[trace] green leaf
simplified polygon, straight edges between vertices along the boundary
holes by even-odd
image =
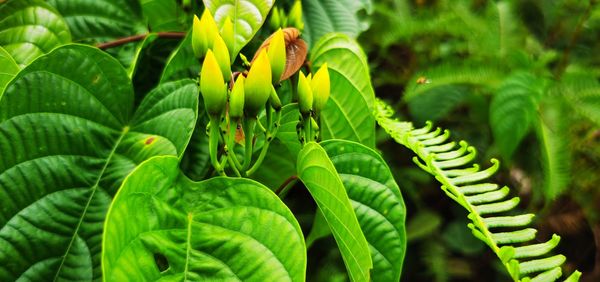
[[[204,5],[213,15],[219,29],[223,27],[227,16],[234,22],[234,35],[233,50],[229,53],[233,54],[230,58],[235,58],[240,50],[251,40],[263,24],[275,0],[203,0]]]
[[[11,56],[4,48],[0,47],[0,98],[2,97],[2,93],[5,87],[9,82],[19,71],[19,67]]]
[[[190,143],[186,150],[182,159],[180,167],[183,173],[192,180],[196,181],[205,179],[212,168],[210,161],[209,148],[209,137],[207,133],[207,126],[209,122],[209,118],[206,111],[202,110],[199,114],[195,128],[191,138]],[[198,109],[204,109],[202,98],[201,96],[199,97],[200,103]]]
[[[489,87],[495,87],[501,83],[504,75],[498,68],[493,65],[476,62],[470,62],[461,64],[457,62],[452,62],[439,65],[417,73],[412,77],[406,86],[403,100],[410,101],[427,92],[439,87],[447,85],[467,85]],[[419,78],[424,78],[428,81],[425,83],[420,82]]]
[[[251,177],[253,179],[260,182],[274,191],[275,191],[290,177],[296,175],[296,159],[297,153],[292,153],[289,148],[282,143],[279,139],[275,139],[271,143],[268,150],[268,153],[260,167]]]
[[[189,31],[185,38],[169,57],[161,76],[160,82],[162,83],[168,81],[176,80],[184,78],[197,78],[200,71],[200,62],[196,59],[191,46],[191,31]]]
[[[275,194],[259,183],[248,179],[219,177],[200,182],[192,182],[178,171],[178,159],[174,157],[155,157],[142,164],[126,179],[114,200],[107,217],[104,237],[103,270],[107,281],[155,281],[161,279],[175,281],[239,280],[244,281],[305,281],[306,255],[302,232],[294,216]],[[156,257],[161,258],[161,263],[157,265]]]
[[[593,122],[600,127],[600,84],[594,76],[587,74],[567,74],[561,83],[562,88],[560,89],[567,102],[571,105],[573,109]]]
[[[449,114],[467,98],[469,94],[469,90],[466,86],[450,85],[444,85],[433,89],[418,96],[408,102],[409,110],[413,118],[416,123],[423,124],[427,121],[436,121],[445,118]]]
[[[511,159],[512,154],[529,131],[531,125],[537,115],[537,102],[540,98],[544,88],[543,81],[528,73],[517,73],[504,81],[497,92],[493,97],[490,107],[490,121],[493,134],[496,142],[502,154],[507,160]]]
[[[299,152],[297,166],[299,179],[303,182],[314,199],[330,227],[341,253],[352,281],[370,281],[370,272],[373,266],[367,241],[360,226],[345,188],[335,168],[324,149],[318,143],[310,142]]]
[[[11,0],[0,5],[0,44],[14,59],[17,64],[24,66],[28,64],[36,58],[50,51],[57,46],[67,43],[71,41],[71,36],[68,26],[59,13],[49,5],[40,0]]]
[[[53,280],[96,280],[101,278],[100,265],[101,239],[104,217],[113,195],[127,174],[143,161],[155,155],[181,155],[189,139],[196,119],[198,89],[193,81],[181,81],[165,84],[150,93],[133,114],[133,91],[126,72],[116,60],[98,49],[82,45],[64,45],[37,59],[19,73],[7,86],[0,102],[0,196],[4,201],[0,213],[0,281],[13,281],[18,278],[37,281]]]
[[[296,168],[297,156],[302,148],[302,146],[298,139],[296,129],[299,119],[299,112],[297,103],[291,103],[282,107],[280,125],[274,140],[271,142],[268,153],[264,161],[257,171],[252,176],[252,178],[264,184],[275,191],[287,178],[296,174]],[[258,138],[256,144],[260,147],[261,142],[264,142],[264,138]],[[264,125],[266,122],[266,117],[264,115],[261,121]]]
[[[359,222],[370,248],[373,265],[371,276],[372,281],[399,281],[406,249],[406,238],[405,225],[406,209],[399,189],[388,166],[378,153],[363,145],[345,140],[327,140],[321,144],[334,166],[347,192]]]
[[[286,105],[281,109],[282,113],[281,115],[280,126],[277,132],[276,139],[280,140],[289,150],[294,157],[294,163],[296,162],[295,155],[296,157],[302,148],[302,146],[298,138],[297,129],[296,129],[299,119],[300,114],[297,103],[292,103],[287,105]]]
[[[143,14],[150,28],[153,32],[166,31],[179,31],[184,29],[184,25],[180,21],[180,17],[185,14],[184,12],[175,0],[140,0]]]
[[[83,40],[95,42],[101,42],[111,39],[145,33],[148,31],[143,20],[141,7],[138,0],[97,0],[93,1],[81,0],[48,0],[48,4],[53,5],[64,18],[68,25],[74,40]]]
[[[308,42],[310,46],[322,37],[331,32],[340,32],[345,34],[352,38],[357,38],[359,34],[368,29],[369,25],[367,21],[360,17],[359,13],[364,12],[369,15],[373,9],[371,0],[362,0],[358,1],[352,0],[306,0],[302,2],[305,27],[303,31],[303,38]]]
[[[540,142],[540,147],[542,158],[542,164],[544,171],[544,187],[543,191],[544,195],[547,200],[552,200],[564,192],[567,188],[571,178],[571,150],[568,137],[568,130],[571,125],[568,119],[564,118],[569,114],[561,97],[545,97],[540,106],[540,112],[539,119],[535,121],[537,135]]]
[[[374,108],[374,92],[370,80],[369,69],[366,58],[357,42],[342,34],[335,33],[324,36],[314,47],[310,58],[314,69],[318,69],[321,65],[327,63],[329,70],[331,85],[331,95],[321,116],[321,131],[323,139],[342,139],[356,141],[372,148],[375,146],[375,121],[372,115]]]

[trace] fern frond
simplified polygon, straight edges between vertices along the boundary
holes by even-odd
[[[492,165],[481,171],[478,164],[472,164],[477,150],[464,141],[458,143],[449,140],[450,134],[448,130],[434,129],[430,121],[424,128],[414,129],[411,122],[403,122],[393,118],[393,110],[383,102],[378,100],[375,115],[378,124],[397,142],[413,151],[418,156],[413,159],[417,165],[434,176],[441,184],[441,189],[452,199],[465,208],[471,221],[468,225],[474,236],[486,243],[501,261],[514,281],[557,281],[562,275],[561,265],[567,260],[563,255],[548,255],[561,239],[555,233],[548,242],[534,244],[530,243],[536,238],[537,229],[525,227],[533,220],[534,214],[514,215],[504,214],[514,209],[521,200],[517,197],[508,198],[509,188],[483,181],[491,176],[499,169],[499,160],[491,159]],[[565,281],[578,281],[581,273],[575,270]]]

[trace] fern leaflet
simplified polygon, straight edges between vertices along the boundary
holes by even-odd
[[[559,244],[560,236],[554,234],[548,242],[533,244],[529,241],[535,240],[537,229],[525,227],[530,224],[534,216],[533,214],[516,215],[505,215],[519,204],[520,199],[516,197],[507,199],[510,189],[493,183],[483,182],[495,173],[499,167],[499,160],[491,159],[492,167],[481,170],[479,164],[472,164],[477,151],[465,141],[456,142],[448,141],[450,134],[448,130],[434,129],[430,121],[424,128],[414,129],[412,123],[400,121],[391,117],[395,112],[386,104],[378,99],[375,115],[378,124],[397,142],[413,151],[417,156],[412,159],[418,166],[435,177],[442,184],[441,188],[446,195],[462,206],[469,212],[468,217],[471,221],[468,225],[474,236],[486,243],[501,261],[514,281],[530,282],[557,281],[562,275],[561,266],[567,258],[561,254],[550,256],[550,251]],[[576,271],[563,281],[569,282],[578,281],[581,273]]]

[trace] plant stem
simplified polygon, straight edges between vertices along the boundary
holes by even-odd
[[[219,162],[218,157],[218,148],[220,135],[219,118],[212,116],[210,118],[210,127],[209,132],[210,130],[209,141],[209,153],[211,162],[213,166],[219,175],[224,175],[224,171],[222,166]]]
[[[112,41],[101,43],[96,44],[96,47],[103,50],[115,47],[129,43],[143,40],[152,33],[145,33],[147,34],[142,34],[125,37],[117,39]],[[155,34],[160,38],[176,38],[174,39],[184,38],[187,34],[184,32],[159,32]]]
[[[299,178],[295,175],[291,175],[293,176],[288,177],[279,187],[275,192],[280,198],[283,198],[295,183],[295,181]]]
[[[270,106],[267,106],[267,118],[268,122],[267,127],[268,129],[265,135],[265,141],[258,158],[254,164],[246,173],[247,177],[252,174],[259,168],[263,161],[268,151],[269,146],[271,142],[276,135],[278,130],[278,125],[280,121],[281,117],[281,111],[276,111],[276,126],[271,126],[272,120],[272,115]]]
[[[230,120],[229,123],[229,134],[227,137],[227,150],[228,158],[230,158],[238,172],[242,169],[242,165],[240,164],[234,149],[235,147],[235,137],[237,132],[237,128],[239,121],[240,120]]]
[[[256,117],[248,117],[243,120],[243,129],[245,137],[245,147],[244,162],[242,168],[243,171],[247,171],[250,166],[252,158],[253,150],[253,143],[254,129],[256,122]]]

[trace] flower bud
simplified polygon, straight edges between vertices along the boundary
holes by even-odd
[[[317,115],[325,107],[326,103],[329,98],[330,94],[330,81],[327,63],[324,63],[315,74],[311,81],[311,88],[313,93],[314,99],[313,107]]]
[[[279,28],[272,36],[270,40],[269,46],[267,48],[267,52],[271,66],[273,84],[277,84],[280,80],[283,73],[285,69],[286,63],[286,49],[283,31]]]
[[[212,48],[213,51],[222,73],[225,81],[229,81],[231,78],[231,67],[230,69],[231,64],[229,52],[227,47],[224,41],[220,35],[216,34]]]
[[[234,26],[229,16],[225,19],[223,26],[222,25],[221,35],[227,47],[228,47],[229,51],[230,58],[233,58],[234,42],[235,38],[234,37]]]
[[[245,109],[248,114],[253,117],[257,116],[261,109],[262,109],[269,98],[272,84],[271,69],[268,57],[264,48],[252,64],[246,79],[245,86]]]
[[[224,109],[227,101],[227,88],[221,71],[218,63],[211,49],[209,49],[204,60],[201,71],[200,84],[200,88],[204,101],[207,112],[212,116],[220,116]]]
[[[289,26],[295,27],[300,30],[303,30],[304,26],[304,23],[302,19],[302,5],[300,0],[296,0],[293,5],[290,11],[288,16],[288,20]]]
[[[298,85],[297,89],[298,95],[298,99],[300,111],[303,114],[309,114],[312,108],[313,104],[313,95],[309,80],[306,77],[302,71],[300,71]]]
[[[229,103],[229,114],[230,118],[235,119],[240,119],[243,115],[245,94],[244,88],[245,78],[243,75],[239,75],[235,82],[232,90],[230,94]]]
[[[269,23],[271,28],[273,29],[277,29],[281,27],[282,27],[281,22],[280,11],[278,7],[276,5],[272,10],[270,19]]]
[[[271,85],[271,90],[269,100],[270,105],[277,111],[281,109],[282,105],[282,104],[274,87],[272,86]]]
[[[216,23],[213,18],[208,9],[205,9],[199,21],[196,15],[194,17],[192,35],[192,46],[195,56],[199,58],[203,57],[206,54],[207,50],[213,46],[214,38],[218,33],[218,29]]]

